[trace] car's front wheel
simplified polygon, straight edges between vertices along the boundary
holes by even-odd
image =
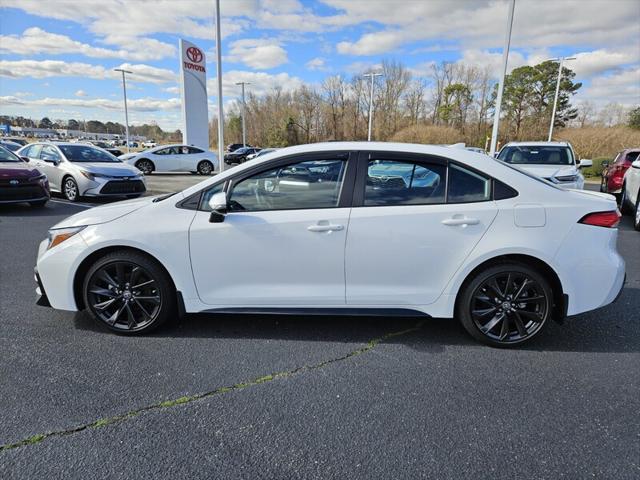
[[[154,166],[152,162],[149,160],[145,159],[141,159],[135,163],[136,168],[141,171],[146,175],[150,175],[154,170]]]
[[[117,251],[106,255],[94,263],[88,271],[83,283],[84,303],[87,309],[95,319],[113,331],[125,334],[149,333],[175,315],[176,309],[175,287],[165,270],[155,261],[140,253],[129,251]]]
[[[638,192],[637,198],[635,206],[634,219],[634,227],[636,231],[640,231],[640,192]]]
[[[486,269],[478,273],[469,281],[465,283],[457,305],[457,313],[464,327],[474,338],[488,345],[503,347],[518,345],[528,341],[541,332],[552,314],[553,292],[547,280],[537,271],[527,265],[513,262],[497,265]]]
[[[213,165],[210,161],[206,160],[200,161],[197,167],[197,170],[200,175],[210,175],[213,171]]]
[[[71,176],[64,178],[62,191],[65,198],[71,202],[74,202],[78,200],[80,196],[78,187],[76,182]]]

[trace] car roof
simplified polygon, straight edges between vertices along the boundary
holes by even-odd
[[[506,144],[501,148],[508,146],[561,146],[565,147],[567,146],[571,146],[569,142],[565,141],[520,141],[516,142],[510,142]]]

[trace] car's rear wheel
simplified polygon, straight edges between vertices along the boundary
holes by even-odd
[[[488,345],[503,347],[518,345],[530,340],[542,331],[552,313],[553,293],[549,284],[539,272],[527,265],[513,262],[497,265],[481,271],[465,284],[457,305],[457,314],[466,330],[476,339]]]
[[[135,252],[121,251],[109,254],[94,263],[86,275],[83,286],[85,306],[96,320],[114,331],[125,334],[148,333],[164,323],[175,314],[176,309],[175,288],[170,278],[161,266],[146,256]]]
[[[619,208],[622,215],[626,214],[631,213],[631,209],[629,207],[627,203],[628,203],[626,188],[626,184],[623,184],[621,194],[620,192]]]
[[[71,177],[69,176],[64,178],[63,183],[62,192],[65,198],[71,202],[75,202],[75,201],[79,200],[80,196],[78,187],[76,181]]]
[[[206,160],[200,161],[197,167],[197,170],[200,175],[210,175],[213,171],[213,165],[210,161]]]
[[[141,171],[146,175],[150,175],[155,169],[154,165],[150,160],[146,159],[141,159],[135,163],[136,168]]]

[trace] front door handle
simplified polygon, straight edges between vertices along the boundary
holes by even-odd
[[[340,231],[344,229],[344,226],[339,224],[330,224],[327,220],[322,220],[315,225],[307,226],[307,230],[311,232],[323,232]]]
[[[459,226],[476,225],[480,223],[480,220],[476,218],[471,218],[463,216],[454,215],[452,218],[446,219],[441,222],[443,224],[449,226]]]

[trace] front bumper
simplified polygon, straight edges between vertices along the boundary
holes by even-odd
[[[37,267],[34,267],[34,278],[37,285],[36,289],[36,293],[38,296],[36,303],[37,305],[47,307],[52,307],[47,296],[43,285],[38,272]]]
[[[80,188],[82,196],[93,197],[120,197],[128,195],[141,195],[146,192],[146,183],[144,177],[139,177],[127,180],[115,177],[108,178],[98,178],[92,181],[86,180]]]

